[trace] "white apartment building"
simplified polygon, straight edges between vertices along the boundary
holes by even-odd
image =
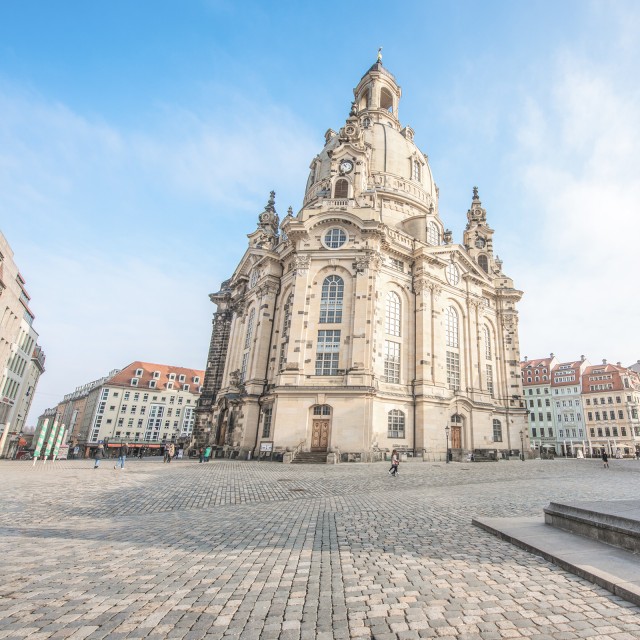
[[[39,378],[44,371],[45,355],[37,344],[38,334],[32,326],[35,318],[29,306],[30,298],[25,287],[25,282],[18,270],[13,258],[13,252],[4,235],[0,232],[0,430],[0,456],[4,455],[11,434],[19,434],[25,423]]]
[[[91,392],[97,394],[95,407],[91,413],[84,414],[90,421],[85,444],[90,448],[102,441],[114,446],[124,440],[134,447],[158,447],[165,442],[187,442],[191,440],[195,417],[194,411],[201,392],[205,371],[137,361],[125,367]]]
[[[585,455],[587,447],[587,437],[584,412],[582,402],[582,385],[581,378],[584,370],[590,365],[583,355],[579,361],[567,362],[559,364],[552,370],[551,379],[553,414],[557,440],[556,450],[559,455],[568,456],[575,456],[579,448]]]

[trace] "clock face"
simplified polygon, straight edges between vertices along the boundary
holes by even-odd
[[[486,242],[484,238],[480,237],[478,237],[475,242],[475,246],[480,249],[484,248],[486,244]]]
[[[353,164],[350,160],[344,160],[340,163],[339,168],[342,173],[347,173],[351,172],[353,168]]]

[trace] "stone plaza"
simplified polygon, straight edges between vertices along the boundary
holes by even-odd
[[[108,459],[95,471],[91,460],[33,463],[22,461],[0,463],[3,481],[0,490],[0,638],[60,638],[291,639],[372,638],[382,640],[448,636],[462,639],[497,640],[503,638],[637,640],[640,636],[640,609],[607,591],[472,526],[472,517],[537,516],[551,500],[606,500],[638,497],[640,461],[612,459],[609,471],[597,460],[502,461],[497,463],[401,463],[399,478],[388,477],[388,464],[294,465],[253,461],[176,461],[164,465],[159,459],[127,460],[125,470],[116,470]]]

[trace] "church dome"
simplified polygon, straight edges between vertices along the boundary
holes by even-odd
[[[326,143],[324,148],[313,161],[305,195],[305,203],[309,204],[317,198],[337,198],[334,187],[341,174],[340,162],[346,159],[348,163],[354,163],[358,166],[351,175],[343,175],[350,181],[349,196],[357,199],[361,193],[376,191],[383,192],[422,207],[427,211],[437,209],[437,190],[427,156],[415,145],[413,130],[409,127],[402,127],[398,118],[398,107],[401,91],[393,75],[382,67],[382,63],[378,60],[365,74],[354,91],[355,100],[349,117],[339,133],[329,129],[325,135]]]

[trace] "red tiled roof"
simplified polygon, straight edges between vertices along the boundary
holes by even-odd
[[[167,390],[167,383],[173,382],[173,388],[177,390],[182,388],[182,384],[190,384],[190,392],[197,393],[198,387],[203,385],[205,372],[202,370],[198,370],[168,365],[135,361],[128,365],[119,372],[110,378],[105,384],[119,386],[131,387],[131,380],[138,377],[138,382],[137,386],[143,388],[149,388],[149,382],[156,379],[156,389],[162,391]],[[169,374],[175,374],[175,379],[170,381]],[[136,375],[136,370],[142,370],[142,375]],[[184,375],[184,381],[180,382],[180,375]],[[154,377],[154,372],[159,372],[159,376]],[[194,382],[195,377],[199,378],[199,382]]]

